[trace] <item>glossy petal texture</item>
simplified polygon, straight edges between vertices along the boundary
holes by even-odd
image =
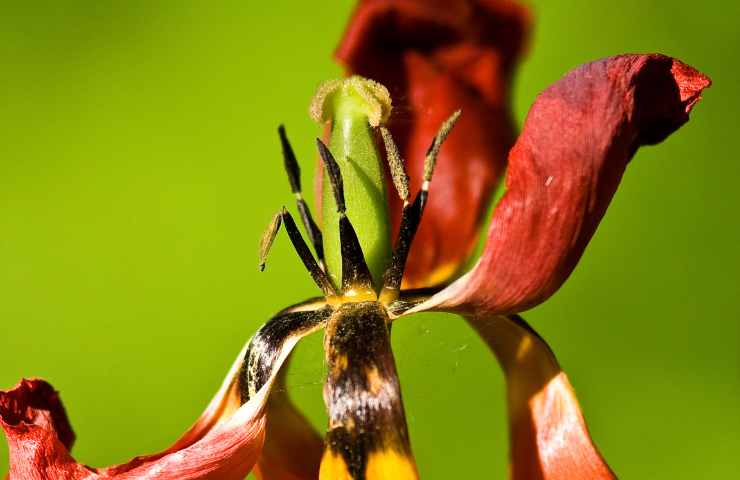
[[[506,154],[513,143],[514,129],[508,106],[508,85],[516,61],[522,52],[530,21],[528,10],[515,2],[502,0],[366,0],[359,3],[336,55],[350,73],[362,75],[379,81],[389,89],[395,105],[389,127],[407,164],[413,190],[420,186],[425,153],[440,124],[460,107],[464,114],[441,150],[436,175],[426,213],[411,250],[404,278],[405,287],[423,287],[447,282],[459,269],[474,246],[480,224],[493,191],[505,168]],[[400,220],[400,199],[390,195],[391,214],[396,230]]]
[[[468,317],[469,322],[495,354],[505,373],[506,380],[510,438],[511,476],[512,480],[603,480],[616,478],[593,444],[589,434],[574,391],[547,344],[519,317]]]
[[[8,439],[10,455],[9,480],[55,480],[106,479],[183,480],[199,479],[242,480],[253,467],[261,452],[265,430],[264,408],[274,377],[269,380],[250,401],[240,407],[237,376],[247,348],[246,345],[234,363],[222,386],[201,417],[172,447],[158,454],[135,458],[125,464],[102,469],[90,468],[75,462],[69,452],[74,437],[57,394],[49,384],[41,380],[25,380],[11,390],[0,392],[0,422]],[[290,337],[281,347],[272,371],[277,372],[299,337]]]
[[[657,54],[616,56],[586,64],[572,71],[541,94],[529,112],[521,135],[510,154],[506,193],[495,210],[483,256],[470,272],[414,310],[437,309],[484,314],[519,312],[538,304],[554,293],[571,273],[598,225],[620,181],[626,166],[640,145],[659,143],[688,120],[690,111],[710,82],[709,78],[677,60]]]

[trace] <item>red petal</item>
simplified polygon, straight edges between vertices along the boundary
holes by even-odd
[[[548,346],[524,321],[517,317],[472,317],[467,320],[478,332],[494,353],[504,370],[507,383],[507,395],[511,452],[511,479],[516,480],[604,480],[616,478],[592,442],[576,397],[571,385]]]
[[[530,22],[528,10],[514,2],[498,0],[437,1],[405,0],[367,0],[360,2],[336,55],[350,73],[362,75],[379,81],[389,88],[396,106],[389,127],[407,163],[413,187],[419,187],[425,153],[440,124],[455,110],[462,108],[464,114],[441,150],[430,202],[412,248],[405,272],[405,284],[409,287],[421,287],[441,283],[449,279],[467,258],[476,241],[476,235],[488,202],[505,167],[506,153],[513,142],[514,129],[508,106],[508,84],[515,63],[521,53]],[[391,196],[391,211],[396,228],[400,217],[400,201]]]
[[[702,90],[710,85],[710,79],[694,69],[672,58],[654,54],[616,56],[584,65],[571,72],[540,95],[529,112],[522,134],[510,154],[506,194],[495,210],[483,256],[473,270],[415,310],[432,308],[493,314],[523,311],[543,301],[556,291],[573,270],[603,215],[618,185],[627,164],[640,145],[659,143],[688,120],[691,108],[699,100]]]
[[[124,464],[101,470],[102,478],[123,479],[192,480],[199,479],[242,480],[251,470],[259,457],[264,439],[265,423],[264,408],[271,386],[271,381],[245,404],[240,406],[240,395],[238,385],[238,374],[247,350],[248,343],[237,356],[220,388],[203,413],[185,434],[165,451],[152,455],[137,457]],[[291,342],[284,350],[274,369],[275,375],[296,342]]]
[[[273,377],[245,405],[239,406],[237,377],[247,346],[240,352],[221,388],[200,418],[172,447],[158,454],[136,458],[125,464],[103,469],[94,469],[76,463],[68,452],[74,437],[57,394],[48,383],[41,380],[24,380],[12,390],[0,392],[0,424],[5,431],[9,442],[10,462],[9,480],[137,479],[156,480],[192,480],[197,479],[242,480],[256,463],[262,447],[265,427],[264,406],[275,375],[299,337],[290,338],[282,344],[273,370]]]
[[[94,470],[78,464],[71,458],[68,452],[74,441],[74,435],[57,392],[45,381],[36,379],[23,380],[10,391],[0,391],[0,423],[6,434],[11,462],[8,479],[38,480],[53,479],[82,479],[94,475]]]

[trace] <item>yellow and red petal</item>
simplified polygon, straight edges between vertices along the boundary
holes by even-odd
[[[510,442],[511,479],[516,480],[609,480],[616,478],[592,442],[575,393],[568,379],[545,341],[519,317],[489,316],[471,316],[466,318],[496,356],[504,371],[506,379]]]
[[[457,272],[472,250],[490,198],[505,169],[506,155],[514,139],[514,128],[509,109],[509,82],[516,62],[523,50],[530,23],[529,10],[515,2],[506,0],[423,1],[419,0],[364,0],[359,3],[336,54],[349,73],[362,75],[379,81],[390,90],[395,106],[389,127],[407,164],[412,188],[419,188],[425,153],[440,124],[460,107],[464,112],[456,128],[440,151],[437,174],[433,183],[434,191],[409,256],[404,279],[405,287],[418,288],[445,283]],[[390,201],[392,219],[397,230],[402,204],[392,195]]]
[[[658,54],[616,56],[589,63],[575,69],[539,95],[528,115],[521,135],[510,153],[505,195],[495,209],[483,255],[472,270],[415,310],[432,308],[482,314],[519,312],[538,304],[554,293],[571,273],[603,216],[629,161],[640,146],[658,143],[686,122],[703,89],[711,84],[708,77],[678,60]]]
[[[260,456],[265,435],[266,417],[265,406],[273,383],[283,363],[299,339],[313,331],[300,324],[275,341],[269,361],[260,371],[269,373],[263,380],[261,388],[243,404],[239,377],[241,368],[250,344],[246,345],[238,355],[221,387],[202,415],[187,432],[168,449],[153,455],[137,457],[124,464],[105,468],[93,468],[77,463],[69,453],[74,437],[57,392],[44,380],[24,380],[11,390],[0,392],[0,423],[8,439],[10,458],[9,480],[104,480],[108,479],[171,480],[193,480],[197,479],[242,480],[252,469]]]
[[[410,445],[400,387],[391,346],[388,326],[390,322],[385,310],[376,302],[343,303],[333,314],[327,324],[324,342],[328,374],[324,390],[324,396],[329,417],[329,426],[325,441],[326,447],[321,463],[319,480],[380,480],[384,479],[417,480],[418,476]]]
[[[158,454],[135,458],[125,464],[101,469],[93,468],[77,463],[69,453],[74,437],[57,392],[44,380],[23,380],[13,389],[0,392],[0,422],[8,439],[10,463],[9,480],[155,479],[159,480],[192,479],[229,479],[240,480],[249,472],[259,456],[264,434],[264,418],[262,407],[268,389],[242,407],[234,406],[233,401],[237,393],[234,379],[229,378],[201,417],[172,447]]]

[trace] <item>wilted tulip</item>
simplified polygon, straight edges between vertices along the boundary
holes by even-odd
[[[300,170],[283,128],[279,130],[287,173],[313,253],[287,209],[279,209],[260,244],[260,264],[263,269],[270,246],[282,225],[322,296],[284,309],[261,327],[240,353],[217,395],[194,426],[167,451],[114,467],[95,469],[76,463],[69,454],[74,436],[56,392],[42,380],[25,380],[10,391],[0,392],[0,420],[10,443],[11,479],[241,479],[251,470],[264,479],[341,479],[418,478],[389,336],[391,322],[421,311],[442,311],[462,315],[487,343],[504,369],[507,387],[512,479],[614,479],[590,438],[573,389],[545,341],[517,314],[548,299],[569,276],[602,218],[627,165],[640,146],[660,142],[686,122],[709,78],[678,60],[658,54],[616,56],[585,64],[571,71],[537,97],[513,147],[514,129],[508,110],[508,83],[528,30],[528,11],[509,1],[426,2],[409,0],[361,1],[337,55],[354,76],[322,85],[311,106],[312,117],[330,127],[328,145],[317,140],[322,165],[322,230],[314,220],[302,195]],[[323,328],[328,374],[323,395],[330,418],[323,440],[293,406],[280,384],[290,351],[302,337]],[[459,272],[471,253],[488,202],[506,166],[506,193],[495,208],[482,255],[467,273]]]

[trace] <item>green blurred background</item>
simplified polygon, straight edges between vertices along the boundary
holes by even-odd
[[[293,201],[282,173],[275,125],[285,121],[303,164],[306,184],[314,161],[313,139],[321,130],[306,115],[309,100],[319,81],[341,74],[330,58],[354,2],[350,1],[137,2],[3,2],[0,35],[0,388],[9,388],[22,377],[42,376],[59,388],[78,437],[73,454],[84,463],[101,466],[166,447],[196,418],[219,384],[234,356],[255,329],[281,307],[318,293],[281,234],[266,273],[257,272],[256,242],[273,211]],[[524,315],[552,344],[576,388],[595,439],[616,472],[623,478],[730,478],[740,469],[740,337],[738,189],[737,114],[740,109],[740,36],[736,24],[740,8],[732,2],[647,1],[542,1],[534,2],[537,20],[531,50],[517,77],[514,110],[521,121],[536,94],[578,63],[622,52],[657,51],[676,56],[709,74],[715,82],[687,125],[661,146],[642,149],[631,165],[609,211],[573,277],[549,302]],[[447,315],[425,315],[398,322],[393,332],[414,449],[423,478],[506,477],[507,449],[502,375],[488,351],[462,321]],[[321,336],[317,334],[301,345],[289,379],[295,397],[319,428],[323,429]],[[0,443],[0,472],[7,468],[7,448]]]

